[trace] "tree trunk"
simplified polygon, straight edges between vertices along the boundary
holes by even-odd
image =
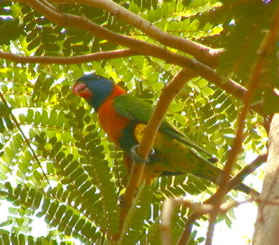
[[[279,192],[279,114],[275,114],[272,120],[269,135],[269,147],[268,154],[267,163],[265,171],[265,177],[262,192],[260,196],[260,200],[258,208],[258,214],[253,240],[253,245],[279,245],[279,205],[272,204],[270,203],[275,201],[278,202]]]

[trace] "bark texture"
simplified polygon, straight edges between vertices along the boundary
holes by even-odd
[[[265,176],[262,193],[261,192],[260,199],[258,209],[258,213],[253,240],[253,245],[278,245],[279,243],[279,182],[279,114],[274,114],[271,124],[269,136],[269,146],[267,162],[265,172]]]

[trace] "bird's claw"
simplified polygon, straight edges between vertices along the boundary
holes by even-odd
[[[131,150],[131,158],[132,158],[134,162],[139,163],[148,163],[149,161],[148,157],[146,160],[141,157],[137,152],[139,145],[139,144],[135,145],[131,148],[130,152]]]
[[[134,162],[139,163],[146,163],[144,164],[150,163],[150,157],[149,155],[147,159],[143,159],[137,152],[139,145],[138,143],[137,145],[135,145],[131,148],[130,152],[131,154],[131,158],[132,158]],[[154,154],[155,151],[152,148],[150,155]]]

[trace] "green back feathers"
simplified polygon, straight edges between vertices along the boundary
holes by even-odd
[[[116,112],[125,117],[129,119],[138,123],[147,123],[151,116],[153,111],[152,105],[144,100],[127,94],[126,95],[122,95],[115,98],[114,105]],[[165,120],[161,123],[160,132],[165,134],[189,147],[190,150],[204,160],[213,159],[210,153],[209,153],[204,149],[189,139],[189,138],[178,131],[170,124]],[[203,157],[204,154],[207,157]]]

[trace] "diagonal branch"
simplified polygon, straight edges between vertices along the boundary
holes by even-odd
[[[162,242],[164,245],[168,245],[173,244],[171,237],[171,220],[176,207],[180,206],[187,207],[191,213],[187,220],[185,225],[186,229],[184,231],[182,235],[177,243],[178,245],[182,245],[186,244],[189,240],[193,224],[197,219],[206,214],[209,214],[214,211],[214,205],[207,203],[201,203],[193,202],[189,200],[182,199],[178,199],[174,198],[175,199],[166,199],[164,202],[161,217],[162,222],[161,227],[161,232]],[[220,206],[218,211],[221,213],[225,213],[229,210],[238,206],[255,200],[253,198],[249,198],[249,199],[239,202],[233,200],[228,202],[224,203]]]
[[[106,59],[110,59],[126,57],[138,54],[130,49],[121,49],[123,50],[107,51],[94,53],[92,54],[84,55],[69,57],[45,56],[22,56],[0,51],[0,58],[4,58],[4,59],[19,63],[31,63],[52,64],[78,64],[86,62],[102,60]]]
[[[228,190],[230,190],[232,189],[243,181],[243,179],[254,171],[260,166],[267,160],[267,154],[263,154],[265,155],[259,155],[256,159],[246,166],[233,178],[228,182]]]
[[[179,239],[177,243],[179,245],[185,245],[189,241],[192,230],[192,229],[194,222],[202,216],[202,214],[194,213],[192,213],[188,218],[186,221],[184,230]]]
[[[262,71],[264,68],[266,61],[268,57],[273,51],[278,36],[279,30],[279,17],[278,19],[279,11],[279,6],[275,11],[269,32],[265,36],[259,48],[258,57],[255,64],[254,68],[253,68],[248,86],[248,91],[244,99],[244,106],[238,117],[237,124],[238,122],[238,128],[235,139],[233,143],[232,149],[229,153],[228,159],[226,164],[224,168],[224,174],[221,181],[220,186],[215,194],[216,196],[215,202],[215,206],[216,212],[213,212],[210,216],[210,222],[207,235],[206,245],[211,245],[214,228],[214,224],[218,213],[218,208],[220,205],[224,196],[226,193],[228,188],[228,184],[232,167],[242,146],[243,134],[245,123],[245,119],[249,109],[252,98],[260,82]]]
[[[42,171],[43,175],[45,178],[49,186],[51,186],[49,180],[47,176],[39,159],[39,158],[36,153],[28,139],[25,134],[21,128],[19,123],[15,116],[14,115],[10,109],[9,111],[9,106],[3,94],[0,91],[0,98],[7,109],[8,109],[10,116],[16,127],[20,133],[23,140],[26,145],[29,149],[33,157],[38,164],[40,168]]]
[[[229,191],[234,188],[237,184],[241,183],[243,179],[251,173],[264,162],[266,161],[267,155],[268,154],[264,154],[259,156],[253,161],[245,167],[233,178],[229,181],[227,191]],[[182,233],[178,243],[180,245],[186,244],[189,239],[191,232],[193,223],[203,215],[203,213],[195,212],[193,212],[190,216],[186,222],[185,227],[183,233]],[[211,204],[215,202],[215,195],[214,195],[204,202],[204,204]],[[258,200],[258,196],[256,200],[257,202]]]
[[[185,83],[197,75],[191,70],[184,68],[178,73],[176,75],[166,86],[166,87],[162,89],[160,97],[157,105],[155,110],[152,115],[150,120],[145,129],[145,132],[139,150],[139,152],[143,158],[147,157],[153,145],[159,128],[164,117],[171,102],[182,88],[184,87]]]
[[[139,147],[138,153],[143,159],[147,159],[149,153],[153,146],[156,136],[169,105],[174,98],[177,94],[183,87],[185,83],[195,76],[196,74],[186,68],[184,68],[176,75],[162,91],[157,105],[144,131],[144,135]],[[134,200],[136,200],[140,194],[140,192],[137,193],[138,188],[141,186],[144,181],[148,181],[150,179],[144,179],[144,174],[145,164],[133,164],[133,165],[127,188],[125,193],[124,200],[124,206],[121,211],[120,217],[120,241],[122,238],[130,218],[130,214],[133,209],[134,204]]]
[[[230,79],[225,79],[220,76],[211,68],[195,59],[193,59],[174,53],[164,48],[122,35],[110,31],[92,22],[86,18],[69,14],[66,14],[55,11],[37,0],[25,0],[27,1],[17,0],[28,4],[42,14],[51,21],[61,26],[79,28],[91,32],[93,35],[130,48],[135,52],[143,55],[157,57],[169,63],[189,68],[217,86],[238,98],[243,99],[246,95],[247,89]],[[256,106],[256,111],[261,112],[260,106]]]
[[[116,3],[110,0],[78,0],[74,2],[82,3],[93,7],[100,8],[108,11],[112,14],[133,26],[139,29],[144,33],[154,39],[167,46],[183,51],[192,55],[203,62],[212,66],[216,66],[218,62],[217,59],[224,51],[223,49],[213,49],[211,48],[190,40],[169,34],[161,30],[150,22],[137,15]],[[56,0],[51,1],[56,2]]]

